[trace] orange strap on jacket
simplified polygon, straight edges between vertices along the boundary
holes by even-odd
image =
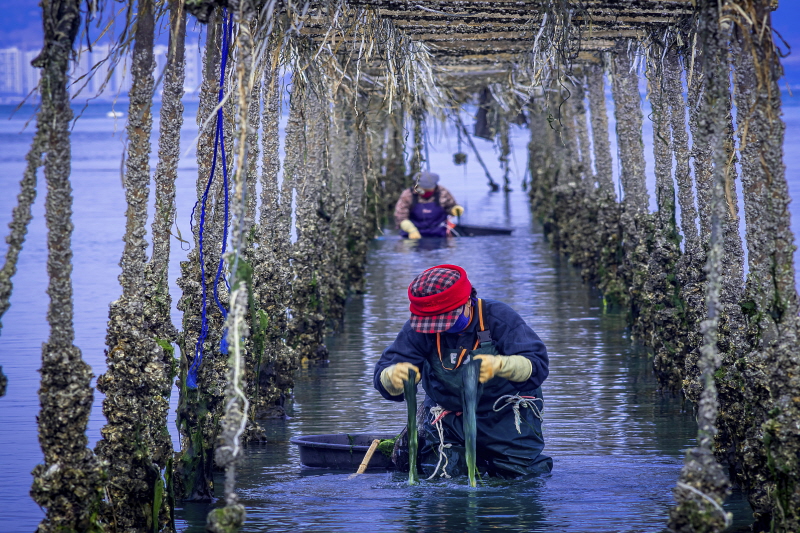
[[[438,355],[443,368],[447,370],[455,370],[461,365],[466,354],[470,351],[466,348],[462,348],[457,360],[454,368],[448,368],[444,363],[441,348],[441,334],[437,331],[436,338]],[[477,299],[479,326],[479,331],[485,331],[485,328],[483,314],[483,304],[482,299]],[[472,350],[477,349],[480,344],[480,337],[478,337]]]

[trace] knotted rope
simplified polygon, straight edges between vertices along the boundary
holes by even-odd
[[[224,198],[224,215],[222,243],[219,262],[214,281],[213,292],[214,298],[224,320],[227,316],[227,311],[219,300],[218,291],[218,285],[223,271],[224,257],[227,241],[227,230],[229,215],[229,202],[227,160],[225,148],[224,129],[224,116],[222,103],[224,98],[225,73],[229,51],[229,42],[232,37],[233,21],[228,17],[227,9],[223,9],[222,28],[221,65],[218,98],[217,121],[214,140],[214,149],[210,174],[202,199],[196,202],[191,215],[193,219],[197,205],[201,205],[198,235],[202,294],[201,327],[195,349],[195,354],[188,372],[186,383],[188,388],[197,389],[197,372],[203,358],[203,347],[208,334],[207,299],[207,291],[205,279],[204,248],[204,236],[206,208],[209,193],[214,179],[218,153],[220,152],[222,163]],[[223,353],[227,353],[227,339],[224,331],[219,349]]]
[[[493,405],[493,410],[497,412],[501,411],[510,404],[514,412],[516,429],[521,435],[521,417],[520,408],[527,408],[531,409],[535,417],[542,421],[543,399],[532,396],[520,396],[519,394],[505,395],[498,398]],[[502,400],[506,401],[498,408],[497,406]],[[541,402],[541,407],[535,403],[537,401]]]
[[[437,405],[431,408],[430,412],[433,418],[431,424],[436,428],[439,438],[438,452],[439,454],[439,460],[434,471],[427,480],[431,480],[435,477],[439,470],[440,464],[441,466],[444,459],[444,463],[440,477],[451,478],[451,476],[445,471],[449,461],[444,449],[451,448],[451,443],[445,444],[444,441],[444,432],[442,420],[446,415],[452,412],[444,409],[443,407]]]

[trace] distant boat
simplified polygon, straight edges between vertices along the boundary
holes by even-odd
[[[122,112],[118,111],[109,111],[106,115],[107,117],[112,118],[121,118],[125,116],[126,115]]]

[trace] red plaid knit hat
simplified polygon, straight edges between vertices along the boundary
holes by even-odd
[[[414,330],[421,333],[432,333],[443,332],[451,327],[463,311],[463,307],[469,300],[472,288],[464,269],[455,265],[444,264],[427,269],[416,277],[408,287],[408,296],[410,301],[411,325]]]

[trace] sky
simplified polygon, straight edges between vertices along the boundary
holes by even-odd
[[[41,44],[41,11],[38,5],[38,0],[0,0],[0,8],[4,16],[0,19],[0,48],[15,46],[26,49],[38,48]],[[783,59],[785,74],[785,83],[789,85],[793,91],[800,93],[800,0],[779,0],[779,7],[773,15],[773,28],[788,43],[788,47],[782,45],[784,52],[792,51],[789,56]],[[98,28],[92,27],[89,35],[96,35],[101,32]],[[111,0],[108,5],[118,8],[123,4]],[[166,36],[162,34],[159,40],[166,44]]]
[[[800,0],[780,0],[779,7],[774,13],[772,19],[773,28],[789,45],[791,52],[788,57],[783,58],[782,63],[784,67],[784,77],[793,90],[800,94]],[[784,52],[788,51],[785,46],[781,46]]]

